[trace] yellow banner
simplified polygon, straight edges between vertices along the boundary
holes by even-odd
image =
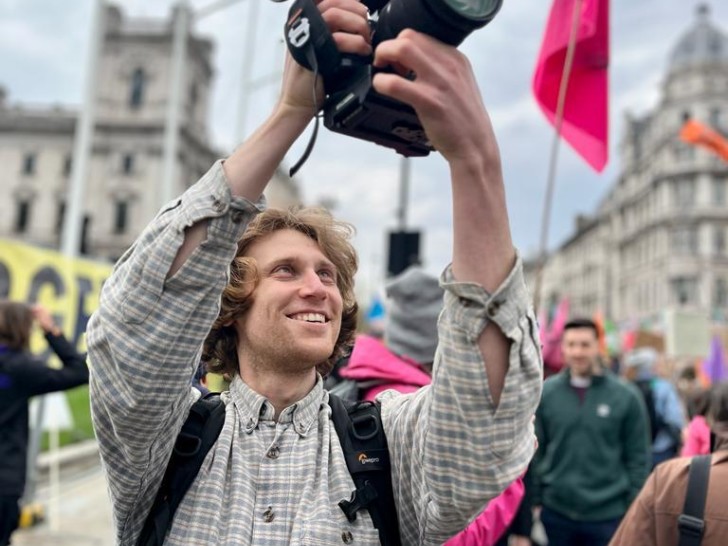
[[[41,304],[48,308],[59,326],[80,352],[86,352],[84,335],[89,317],[97,309],[101,287],[106,278],[110,275],[112,268],[110,264],[83,259],[69,259],[55,251],[42,249],[21,243],[0,239],[0,298]],[[42,340],[39,331],[34,335],[31,345],[33,350],[43,350],[48,347]]]

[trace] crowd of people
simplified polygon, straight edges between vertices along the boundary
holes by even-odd
[[[43,308],[0,302],[0,524],[0,546],[9,545],[23,488],[29,397],[89,382],[92,416],[111,499],[118,546],[359,544],[500,546],[537,544],[534,522],[541,522],[549,546],[676,545],[681,532],[699,536],[705,546],[718,545],[727,531],[720,495],[728,459],[728,387],[720,383],[709,392],[693,391],[686,402],[662,372],[660,353],[645,346],[623,356],[618,374],[601,361],[598,326],[590,319],[574,318],[565,325],[561,341],[564,369],[544,382],[539,329],[524,279],[522,262],[512,243],[498,146],[468,59],[457,49],[410,29],[372,49],[366,9],[358,0],[327,0],[316,4],[342,53],[373,56],[373,65],[396,67],[373,77],[375,91],[414,108],[432,145],[448,163],[454,222],[452,261],[439,279],[414,266],[388,282],[387,321],[382,338],[357,333],[358,308],[353,289],[358,260],[351,242],[352,227],[320,209],[265,210],[262,194],[285,155],[321,106],[322,86],[312,73],[287,58],[280,97],[269,117],[247,141],[159,213],[115,266],[86,332],[91,372]],[[65,367],[53,371],[30,357],[27,340],[34,320]],[[208,393],[210,372],[224,376],[229,386],[222,394]],[[704,510],[685,502],[688,483],[702,493]],[[706,473],[700,455],[711,455],[708,481],[692,477]],[[190,439],[195,447],[181,469]]]

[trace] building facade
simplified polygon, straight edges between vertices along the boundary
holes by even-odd
[[[706,150],[682,142],[678,135],[685,119],[692,118],[710,126],[724,135],[728,135],[728,34],[711,22],[709,8],[700,5],[696,12],[696,21],[678,41],[671,53],[659,103],[653,111],[641,117],[626,116],[626,128],[620,146],[621,173],[593,215],[588,218],[579,218],[574,232],[548,259],[543,275],[540,306],[548,305],[565,297],[570,299],[572,314],[589,316],[598,311],[622,324],[659,325],[668,310],[707,313],[714,322],[725,322],[728,309],[728,163]],[[535,267],[531,267],[531,284],[535,282]]]
[[[83,254],[114,260],[122,254],[162,205],[163,145],[172,67],[173,30],[178,11],[166,20],[126,18],[118,7],[108,6],[105,10],[105,30],[96,82],[94,135],[83,206]],[[11,238],[50,248],[58,248],[69,186],[77,112],[63,107],[32,108],[10,104],[5,90],[0,90],[0,212],[0,237]],[[198,179],[224,153],[211,147],[208,129],[209,107],[214,68],[212,64],[213,42],[190,33],[187,38],[186,79],[182,93],[183,103],[176,163],[175,194],[181,193]],[[286,206],[300,202],[298,188],[281,170],[270,185],[267,196],[272,206]]]

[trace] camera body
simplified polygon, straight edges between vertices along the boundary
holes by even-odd
[[[297,0],[291,7],[285,30],[286,41],[293,58],[300,64],[322,75],[326,97],[323,106],[324,124],[329,130],[391,148],[405,157],[428,155],[433,149],[414,109],[408,105],[377,93],[372,84],[377,68],[372,67],[372,58],[341,54],[313,0]],[[394,38],[405,28],[411,28],[429,35],[447,44],[458,46],[472,31],[485,25],[496,15],[503,0],[362,0],[369,10],[372,44],[373,50],[382,41]]]

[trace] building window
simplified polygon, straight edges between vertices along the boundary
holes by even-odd
[[[66,210],[66,205],[65,201],[59,201],[57,206],[56,219],[56,231],[60,233],[63,229],[64,225]]]
[[[695,181],[690,179],[681,179],[679,180],[675,180],[673,184],[673,200],[675,207],[680,209],[691,208],[695,205]]]
[[[725,231],[723,226],[714,226],[713,245],[714,255],[721,256],[725,255],[726,246],[725,235]]]
[[[73,155],[69,154],[65,156],[63,164],[63,168],[62,170],[63,176],[67,177],[70,176],[72,169],[72,156]]]
[[[190,117],[194,119],[198,101],[198,87],[194,82],[189,89],[189,109]]]
[[[724,205],[726,201],[726,180],[722,178],[713,178],[712,183],[712,194],[713,199],[712,200],[714,205]]]
[[[721,113],[721,109],[718,107],[714,107],[710,109],[709,118],[709,123],[712,128],[718,130],[722,127]]]
[[[25,175],[34,175],[36,171],[36,154],[33,153],[29,153],[24,156],[23,160],[22,173]]]
[[[115,206],[114,234],[124,234],[127,228],[128,218],[128,201],[117,201]]]
[[[697,228],[690,226],[681,226],[672,229],[671,236],[672,240],[671,243],[672,251],[678,255],[694,255],[698,253],[698,239]]]
[[[697,278],[693,277],[678,277],[671,280],[671,285],[673,300],[673,302],[681,305],[697,303],[698,287]]]
[[[713,300],[713,308],[726,308],[728,305],[728,284],[724,278],[719,278],[715,280]]]
[[[18,201],[16,211],[15,232],[19,234],[26,233],[29,225],[31,208],[31,204],[30,200],[25,199]]]
[[[144,93],[146,81],[146,77],[143,69],[138,68],[133,71],[131,82],[131,88],[129,104],[132,108],[137,108],[141,106],[144,98]]]
[[[135,159],[133,154],[125,154],[122,158],[122,170],[123,174],[128,175],[133,174],[134,168],[134,161]]]
[[[673,152],[674,156],[677,161],[684,161],[688,160],[693,159],[695,154],[695,150],[693,146],[682,142],[679,142],[674,145]]]

